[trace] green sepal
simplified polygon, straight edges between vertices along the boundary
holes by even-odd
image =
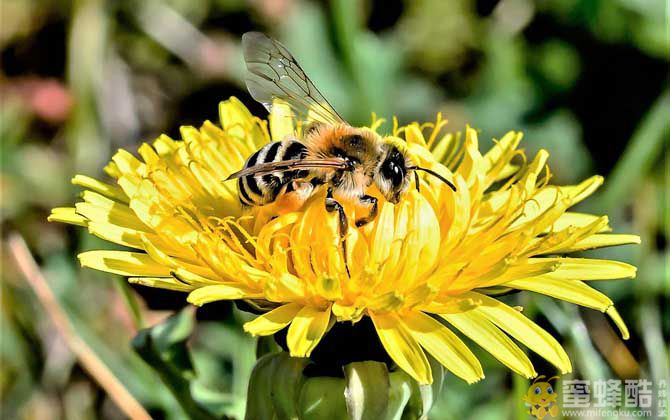
[[[390,382],[387,414],[385,420],[400,420],[404,418],[403,414],[409,401],[412,396],[412,392],[414,388],[412,384],[414,382],[412,378],[404,372],[399,370],[389,374],[389,382]]]
[[[275,410],[273,404],[272,396],[274,377],[274,372],[277,366],[276,362],[282,353],[270,353],[260,358],[256,363],[252,371],[249,381],[245,419],[248,420],[259,420],[266,419],[270,420],[276,417]]]
[[[433,383],[429,385],[421,385],[419,390],[422,402],[422,412],[427,415],[441,393],[444,381],[445,373],[444,367],[434,358],[429,356],[428,359],[431,367],[433,379]]]
[[[271,397],[278,420],[299,420],[299,401],[301,389],[306,379],[303,373],[306,366],[310,362],[308,358],[298,358],[290,357],[288,353],[282,351],[275,359],[276,366],[273,372],[274,377]]]
[[[281,347],[277,344],[273,336],[262,336],[258,337],[256,347],[256,358],[259,359],[263,356],[269,353],[275,353],[283,351]]]
[[[376,420],[386,418],[387,409],[389,401],[389,392],[390,384],[388,371],[385,363],[373,361],[367,361],[363,362],[354,362],[344,366],[344,370],[346,386],[344,395],[350,420]]]
[[[301,420],[349,420],[344,396],[345,384],[343,378],[325,377],[315,377],[306,379],[301,391],[299,402]]]

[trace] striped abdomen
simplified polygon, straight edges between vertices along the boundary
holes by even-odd
[[[293,180],[307,176],[306,171],[297,171],[275,172],[271,174],[242,177],[238,179],[239,200],[243,205],[250,206],[264,205],[273,202],[284,186]],[[307,150],[303,144],[295,140],[285,140],[283,141],[270,143],[264,146],[253,154],[246,162],[244,168],[252,167],[258,164],[276,162],[286,160],[303,158],[306,156]]]

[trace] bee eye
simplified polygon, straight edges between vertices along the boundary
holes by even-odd
[[[550,385],[547,389],[547,393],[549,394],[553,394],[553,389]]]
[[[404,177],[403,172],[399,165],[392,161],[387,160],[382,167],[382,174],[385,178],[389,179],[395,188],[401,185]]]
[[[534,390],[534,392],[537,396],[538,395],[542,392],[541,391],[540,387],[536,387]]]

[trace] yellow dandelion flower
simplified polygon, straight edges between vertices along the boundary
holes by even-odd
[[[308,357],[334,322],[355,322],[369,316],[385,349],[396,364],[423,385],[433,382],[427,352],[454,374],[471,383],[484,377],[479,360],[454,330],[474,341],[513,371],[529,378],[537,375],[529,359],[513,338],[547,360],[564,373],[572,369],[567,353],[553,337],[517,310],[490,296],[494,290],[528,290],[608,313],[627,339],[628,331],[609,298],[586,284],[591,280],[635,277],[636,267],[610,260],[560,257],[566,253],[607,246],[640,242],[638,236],[609,234],[608,217],[568,211],[571,207],[593,193],[604,181],[597,175],[574,186],[549,185],[548,153],[542,150],[529,162],[520,148],[521,132],[507,132],[486,155],[480,154],[476,130],[468,127],[464,136],[442,133],[446,121],[395,127],[387,140],[403,145],[418,164],[449,175],[458,188],[456,193],[433,177],[422,178],[420,191],[410,190],[396,206],[381,199],[377,218],[360,229],[351,224],[346,235],[346,256],[341,248],[337,216],[324,210],[324,192],[317,192],[300,211],[277,215],[270,205],[242,214],[235,182],[221,182],[231,173],[242,168],[247,157],[269,141],[281,139],[295,130],[292,121],[271,115],[268,123],[255,117],[234,97],[220,105],[221,129],[208,121],[200,128],[182,127],[180,141],[163,136],[139,148],[140,159],[121,149],[104,171],[115,180],[111,185],[79,174],[72,181],[86,190],[74,208],[55,208],[48,220],[85,226],[94,235],[136,251],[89,251],[78,255],[82,266],[126,276],[132,283],[188,292],[188,301],[198,306],[217,300],[245,300],[267,311],[243,326],[252,335],[272,335],[288,326],[287,343],[291,356]],[[378,131],[381,121],[376,119],[370,128]],[[345,211],[356,213],[356,208],[345,203]]]

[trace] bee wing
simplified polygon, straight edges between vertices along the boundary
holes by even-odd
[[[252,175],[256,176],[268,174],[275,172],[284,172],[293,170],[306,169],[328,168],[333,169],[347,169],[350,165],[343,159],[335,158],[329,159],[296,159],[273,162],[257,164],[253,166],[245,168],[230,175],[225,181],[233,179],[240,178]]]
[[[280,43],[259,32],[246,32],[242,38],[242,48],[248,72],[246,79],[246,84],[249,92],[254,99],[264,105],[267,110],[271,113],[273,101],[278,99],[287,103],[299,121],[307,122],[315,120],[324,123],[335,125],[345,122],[318,90],[288,50]]]

